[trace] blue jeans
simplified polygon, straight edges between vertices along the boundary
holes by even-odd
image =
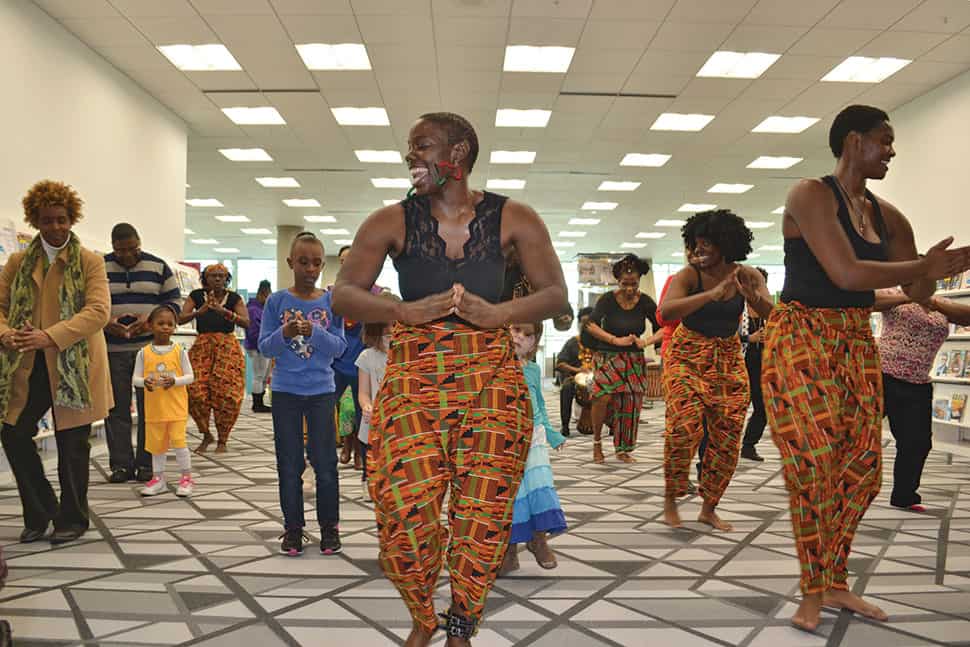
[[[338,481],[334,413],[336,397],[333,393],[305,396],[274,390],[272,415],[279,482],[280,501],[286,530],[305,527],[302,476],[306,467],[305,452],[315,472],[315,484],[317,517],[320,525],[336,524],[339,518],[339,485]],[[307,440],[305,447],[303,439],[303,420],[306,420]]]

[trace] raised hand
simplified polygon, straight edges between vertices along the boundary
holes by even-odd
[[[735,268],[719,283],[708,291],[714,301],[725,301],[734,297],[738,291],[737,275],[740,268]]]
[[[945,278],[962,272],[970,268],[970,246],[948,249],[953,241],[953,237],[948,237],[931,247],[924,256],[924,261],[926,268],[926,278],[933,280]]]
[[[753,268],[746,266],[741,266],[737,271],[735,275],[735,281],[738,292],[749,302],[755,302],[759,300],[760,277],[760,273]]]

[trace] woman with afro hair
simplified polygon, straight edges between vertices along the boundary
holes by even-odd
[[[698,491],[702,499],[702,508],[698,520],[720,530],[730,531],[732,526],[718,517],[714,510],[735,472],[742,428],[750,399],[749,383],[738,336],[739,321],[746,302],[763,317],[767,317],[773,305],[763,277],[756,269],[738,264],[750,253],[753,236],[741,217],[727,210],[700,212],[689,219],[681,230],[685,245],[692,253],[692,263],[675,275],[660,306],[664,319],[681,321],[667,348],[663,377],[666,391],[665,486],[664,519],[669,526],[678,527],[682,524],[675,500],[688,492],[690,462],[707,425],[708,445],[703,455]]]
[[[105,418],[113,403],[104,330],[110,316],[110,297],[104,258],[82,247],[72,228],[82,217],[81,198],[69,185],[47,179],[34,185],[23,200],[26,223],[39,231],[25,251],[12,254],[0,274],[0,416],[3,420],[2,444],[14,475],[23,507],[24,528],[19,540],[25,544],[43,539],[49,524],[53,523],[51,545],[77,540],[89,528],[88,492],[91,423]],[[57,448],[60,501],[48,481],[34,441],[40,418],[51,408]]]

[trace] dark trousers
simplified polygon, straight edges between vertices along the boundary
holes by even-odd
[[[336,431],[334,421],[336,395],[332,393],[306,396],[274,391],[272,413],[279,485],[280,500],[286,530],[305,527],[302,476],[306,467],[305,452],[315,472],[315,492],[317,516],[320,525],[336,524],[339,518],[339,496],[336,451]],[[304,446],[303,424],[305,420],[307,438]]]
[[[696,465],[697,477],[699,481],[701,479],[703,459],[708,445],[709,439],[708,427],[706,418],[702,419],[703,434],[699,443],[697,455],[698,455],[698,461]]]
[[[24,525],[28,529],[43,530],[52,520],[56,531],[86,531],[89,525],[89,517],[87,495],[89,478],[90,424],[55,432],[58,457],[58,477],[61,494],[60,503],[47,477],[34,438],[38,432],[38,422],[52,405],[51,387],[43,352],[37,352],[35,362],[28,381],[28,399],[15,425],[3,424],[0,439],[15,478],[23,509]]]
[[[891,432],[896,442],[896,454],[894,466],[894,481],[890,501],[892,506],[907,507],[921,502],[921,496],[917,493],[926,459],[932,447],[932,384],[916,384],[897,379],[884,373],[883,377],[884,397],[884,415],[888,417]]]
[[[571,377],[564,381],[560,389],[560,405],[561,423],[562,429],[568,429],[570,424],[572,409],[576,391],[576,383]]]
[[[151,456],[145,449],[144,389],[135,389],[137,414],[137,438],[134,452],[132,446],[132,419],[131,412],[132,380],[137,351],[122,351],[108,353],[110,374],[115,405],[109,412],[108,417],[105,421],[106,439],[109,452],[109,466],[112,471],[119,469],[132,470],[138,468],[151,469]]]
[[[750,384],[751,400],[753,411],[747,423],[742,442],[743,447],[754,447],[762,438],[767,422],[761,383],[762,346],[758,344],[750,344],[745,355],[745,362]]]
[[[355,414],[353,428],[351,433],[352,437],[356,439],[360,426],[362,416],[362,412],[358,397],[359,392],[358,387],[358,374],[349,375],[345,375],[334,369],[335,390],[334,394],[338,403],[346,388],[350,387],[351,389]]]

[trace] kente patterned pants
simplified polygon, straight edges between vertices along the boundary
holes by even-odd
[[[458,323],[438,322],[420,326],[394,325],[385,376],[374,403],[368,454],[369,491],[375,503],[382,569],[398,590],[415,621],[431,632],[438,625],[433,604],[435,584],[445,559],[451,578],[452,610],[478,624],[484,611],[486,599],[501,564],[510,535],[514,501],[527,459],[533,426],[530,397],[507,330],[477,330]],[[448,529],[440,523],[442,504],[450,486]]]
[[[847,564],[855,529],[881,486],[881,454],[882,380],[877,349],[871,333],[868,308],[826,309],[807,308],[795,302],[777,306],[770,315],[766,330],[762,380],[768,421],[781,455],[800,567],[800,585],[803,593],[817,593],[832,589],[847,590]]]
[[[676,330],[666,351],[663,375],[666,398],[666,423],[664,457],[666,495],[677,497],[687,494],[691,461],[704,434],[704,424],[706,419],[709,442],[703,456],[698,492],[705,502],[717,505],[735,472],[743,424],[750,400],[749,382],[737,335],[728,338],[708,337],[681,325]]]
[[[609,397],[608,411],[605,422],[613,431],[614,448],[616,453],[632,452],[636,446],[639,421],[647,379],[646,362],[642,350],[638,349],[631,352],[596,352],[593,356],[593,380],[590,390],[591,399],[595,400],[601,397]]]
[[[239,414],[245,393],[245,358],[237,338],[232,333],[201,333],[188,351],[196,381],[188,386],[189,412],[201,432],[208,433],[210,413],[213,413],[219,442],[226,442]]]

